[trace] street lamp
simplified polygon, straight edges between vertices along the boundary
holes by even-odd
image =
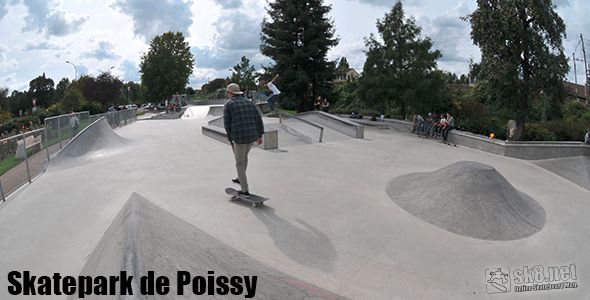
[[[67,60],[65,62],[72,65],[74,67],[75,73],[74,80],[76,80],[77,76],[77,69],[75,65],[71,62]]]

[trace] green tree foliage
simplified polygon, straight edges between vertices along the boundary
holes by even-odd
[[[30,81],[29,86],[29,93],[32,98],[37,98],[36,102],[37,106],[46,107],[52,103],[54,91],[55,91],[54,86],[54,82],[51,78],[47,78],[44,72],[42,75]]]
[[[145,97],[152,102],[156,102],[166,99],[175,94],[184,91],[189,81],[189,77],[193,71],[193,66],[195,62],[188,43],[181,32],[167,32],[152,39],[148,52],[143,55],[140,70],[142,83],[146,88],[146,92]]]
[[[63,99],[61,103],[63,108],[66,112],[79,111],[81,105],[85,100],[83,95],[81,91],[74,87],[69,87],[71,88],[66,89]]]
[[[370,106],[386,114],[392,114],[397,110],[404,119],[409,111],[425,111],[441,105],[444,100],[444,79],[441,72],[433,72],[436,68],[436,60],[441,57],[439,50],[431,51],[432,43],[429,37],[421,38],[421,28],[416,25],[413,18],[406,18],[403,9],[401,2],[397,2],[382,20],[377,20],[377,27],[379,39],[372,34],[365,40],[368,48],[367,57],[363,70],[363,75],[360,80],[359,95]]]
[[[334,76],[335,63],[327,60],[327,51],[338,44],[338,40],[335,36],[333,22],[328,15],[332,7],[323,4],[323,0],[278,0],[269,3],[268,14],[270,18],[265,18],[262,24],[261,45],[261,53],[274,60],[273,74],[280,74],[281,79],[278,85],[282,93],[281,100],[285,108],[295,108],[299,111],[313,109],[313,99],[317,95],[326,95],[331,93]]]
[[[256,85],[255,81],[257,73],[256,75],[254,66],[251,66],[249,59],[244,56],[243,55],[239,63],[233,67],[232,74],[230,78],[229,77],[229,82],[237,83],[242,90],[252,90],[256,89]]]
[[[71,84],[68,78],[66,77],[65,77],[60,80],[55,89],[54,97],[53,98],[53,103],[55,103],[60,102],[63,98],[66,90],[70,85]]]
[[[144,92],[145,88],[140,84],[130,81],[123,85],[123,93],[128,103],[145,103],[149,102],[144,96]]]
[[[0,109],[7,112],[10,110],[9,105],[9,101],[8,92],[9,92],[8,88],[0,88]]]
[[[342,57],[339,62],[337,68],[336,66],[335,75],[336,79],[340,79],[345,78],[346,75],[350,69],[350,66],[348,62],[346,57]]]
[[[31,101],[32,97],[30,96],[29,92],[23,92],[14,90],[11,94],[9,101],[9,105],[10,111],[14,116],[20,116],[25,114],[31,111],[32,105]]]
[[[201,91],[204,93],[211,93],[215,92],[220,89],[225,89],[227,83],[226,79],[221,78],[217,78],[205,84],[201,87]]]
[[[109,72],[104,72],[95,78],[87,75],[81,77],[78,81],[78,86],[84,97],[86,99],[91,102],[96,102],[101,104],[103,112],[111,105],[116,105],[123,104],[124,98],[122,97],[123,83],[119,78],[115,77]]]
[[[472,27],[471,36],[475,44],[481,48],[482,58],[477,76],[478,80],[489,96],[488,100],[495,105],[496,111],[516,120],[515,141],[523,138],[525,123],[534,101],[542,93],[548,96],[551,101],[559,103],[563,100],[563,88],[562,83],[568,71],[567,59],[563,53],[562,40],[565,36],[565,24],[557,13],[551,0],[513,0],[509,1],[487,0],[477,0],[478,9],[468,17]]]

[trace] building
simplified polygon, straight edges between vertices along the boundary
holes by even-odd
[[[585,85],[577,84],[569,82],[564,82],[564,86],[566,91],[566,95],[569,97],[576,99],[578,101],[583,102],[587,104],[589,104],[589,96]]]
[[[337,70],[336,75],[334,82],[336,83],[343,82],[350,82],[358,80],[360,76],[360,74],[353,68],[349,68],[347,72],[339,72],[339,70]]]

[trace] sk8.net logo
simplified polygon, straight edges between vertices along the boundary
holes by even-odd
[[[490,294],[501,293],[508,293],[511,289],[510,270],[507,268],[497,268],[493,269],[485,269],[486,281],[486,292]]]

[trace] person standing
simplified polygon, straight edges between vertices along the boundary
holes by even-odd
[[[590,145],[590,129],[586,129],[585,137],[584,139],[584,143]]]
[[[269,104],[269,109],[274,109],[274,103],[277,99],[278,101],[278,97],[281,93],[274,83],[274,81],[278,78],[279,74],[276,74],[274,78],[267,84],[267,86],[272,93],[272,94],[267,100],[268,106]]]
[[[223,113],[224,121],[224,125],[229,142],[230,142],[236,163],[237,178],[232,180],[233,181],[240,184],[241,190],[237,192],[241,196],[246,197],[250,196],[246,172],[248,164],[248,155],[254,143],[258,145],[262,144],[262,137],[264,133],[264,127],[262,118],[255,104],[247,100],[243,95],[238,84],[232,83],[227,86],[226,91],[228,98],[231,100],[225,104]]]
[[[69,121],[72,132],[72,137],[76,136],[76,135],[78,132],[79,127],[80,123],[80,120],[75,112],[72,111],[71,114],[70,121]]]
[[[444,127],[442,131],[443,142],[446,143],[448,138],[448,134],[455,126],[455,121],[453,116],[449,113],[447,113]]]

